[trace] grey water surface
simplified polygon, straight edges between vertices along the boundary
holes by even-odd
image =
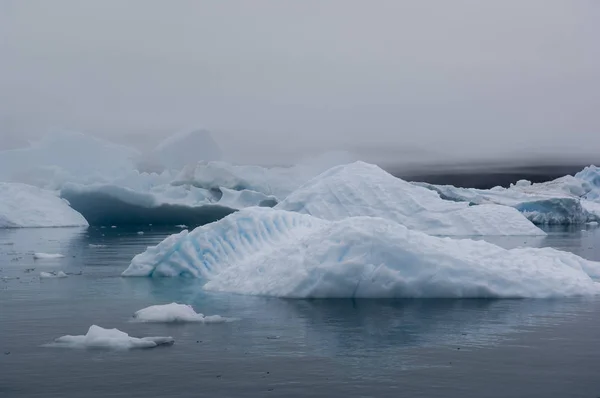
[[[133,256],[178,230],[149,227],[141,228],[61,228],[0,230],[0,397],[19,397],[389,397],[600,397],[600,298],[536,300],[288,300],[204,292],[198,280],[180,279],[120,278]],[[49,348],[42,346],[65,334],[84,334],[93,323],[106,328],[117,328],[135,336],[174,336],[175,345],[147,350],[114,351]],[[491,240],[505,247],[528,246],[550,246],[575,253],[589,259],[600,260],[600,229],[580,225],[569,229],[554,229],[544,238],[496,238]],[[191,303],[198,312],[238,318],[235,322],[220,324],[144,324],[128,322],[133,312],[150,305],[173,302]],[[62,271],[71,274],[65,279],[39,279],[40,272]],[[34,260],[34,252],[61,253],[65,258]]]

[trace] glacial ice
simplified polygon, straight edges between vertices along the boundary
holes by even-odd
[[[293,166],[287,167],[274,166],[270,167],[247,165],[236,165],[224,162],[215,161],[209,162],[202,162],[184,167],[174,179],[172,185],[190,185],[211,190],[220,190],[227,189],[235,191],[252,191],[282,200],[307,181],[334,166],[349,163],[353,156],[344,152],[328,152],[316,157],[308,158]]]
[[[172,345],[175,340],[171,337],[148,337],[138,338],[129,336],[128,334],[117,329],[106,329],[93,324],[85,335],[66,335],[55,339],[53,343],[47,344],[48,347],[76,348],[95,349],[105,349],[122,350],[138,348],[154,348],[163,345]]]
[[[231,213],[237,209],[221,205],[215,197],[208,191],[200,188],[179,186],[161,185],[154,187],[147,191],[137,191],[127,187],[109,184],[82,185],[69,183],[64,185],[60,193],[61,197],[67,199],[73,208],[81,213],[91,225],[144,225],[148,224],[163,225],[173,225],[180,224],[201,225],[215,221]]]
[[[60,198],[52,192],[28,185],[19,183],[0,183],[0,228],[45,227],[88,226],[87,222],[81,214],[71,208],[68,203]]]
[[[221,150],[209,131],[201,129],[194,129],[179,132],[168,137],[159,143],[150,155],[151,159],[155,159],[164,167],[168,169],[181,170],[184,166],[202,161],[216,161],[221,160],[223,156]]]
[[[533,184],[527,181],[519,181],[508,188],[496,187],[489,190],[456,187],[447,185],[436,185],[418,182],[413,184],[427,188],[438,193],[443,199],[479,205],[493,203],[513,207],[522,213],[535,224],[582,224],[588,222],[600,221],[600,169],[590,165],[574,176],[564,176],[552,181]]]
[[[600,285],[591,278],[600,277],[600,263],[589,261],[573,254],[548,248],[519,248],[507,250],[483,241],[463,240],[430,236],[422,232],[410,230],[397,222],[375,217],[351,217],[336,221],[328,221],[304,214],[266,208],[248,208],[228,216],[217,222],[169,236],[159,244],[134,257],[123,276],[182,276],[203,278],[205,289],[246,294],[298,298],[497,298],[577,296],[600,294]]]
[[[328,220],[340,220],[348,217],[359,216],[380,217],[397,222],[411,229],[422,231],[434,235],[545,235],[545,233],[534,225],[515,209],[505,206],[491,204],[476,206],[441,199],[437,193],[396,178],[375,165],[359,162],[334,167],[314,178],[292,193],[275,208],[307,214]]]
[[[37,142],[31,143],[29,147],[10,150],[0,151],[0,181],[9,182],[20,182],[52,190],[59,189],[66,182],[75,182],[85,184],[97,182],[107,182],[123,174],[135,169],[135,163],[140,154],[135,150],[124,146],[118,145],[81,133],[65,131],[60,131],[49,134]]]
[[[206,316],[200,313],[196,313],[192,306],[173,302],[173,303],[162,305],[154,305],[135,312],[132,319],[136,322],[174,323],[196,322],[205,323],[223,323],[228,321],[230,319],[217,315]]]

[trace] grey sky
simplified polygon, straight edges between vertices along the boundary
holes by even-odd
[[[240,161],[277,160],[321,147],[363,147],[374,157],[421,148],[431,151],[433,157],[476,158],[524,153],[592,156],[600,151],[600,2],[591,0],[413,1],[296,0],[250,1],[151,0],[38,1],[0,0],[0,135],[6,142],[21,135],[34,136],[50,128],[63,127],[111,137],[133,134],[142,146],[169,132],[192,126],[210,128],[223,148]]]

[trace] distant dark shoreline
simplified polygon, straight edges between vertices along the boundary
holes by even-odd
[[[418,181],[442,185],[452,185],[460,187],[487,189],[497,186],[507,187],[512,183],[522,179],[534,182],[546,182],[567,175],[573,175],[591,164],[581,164],[541,165],[493,165],[479,164],[454,166],[450,165],[441,165],[434,167],[430,166],[426,168],[409,170],[386,166],[386,170],[395,176],[410,181]]]

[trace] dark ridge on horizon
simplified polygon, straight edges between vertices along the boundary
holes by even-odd
[[[406,170],[399,168],[387,167],[386,170],[396,177],[406,180],[424,182],[439,185],[452,185],[467,188],[489,189],[498,186],[509,187],[511,183],[524,179],[536,183],[549,181],[567,175],[573,175],[590,165],[590,163],[539,164],[522,165],[492,164],[474,163],[470,168],[465,165],[446,165],[446,167],[428,167],[420,169]]]

